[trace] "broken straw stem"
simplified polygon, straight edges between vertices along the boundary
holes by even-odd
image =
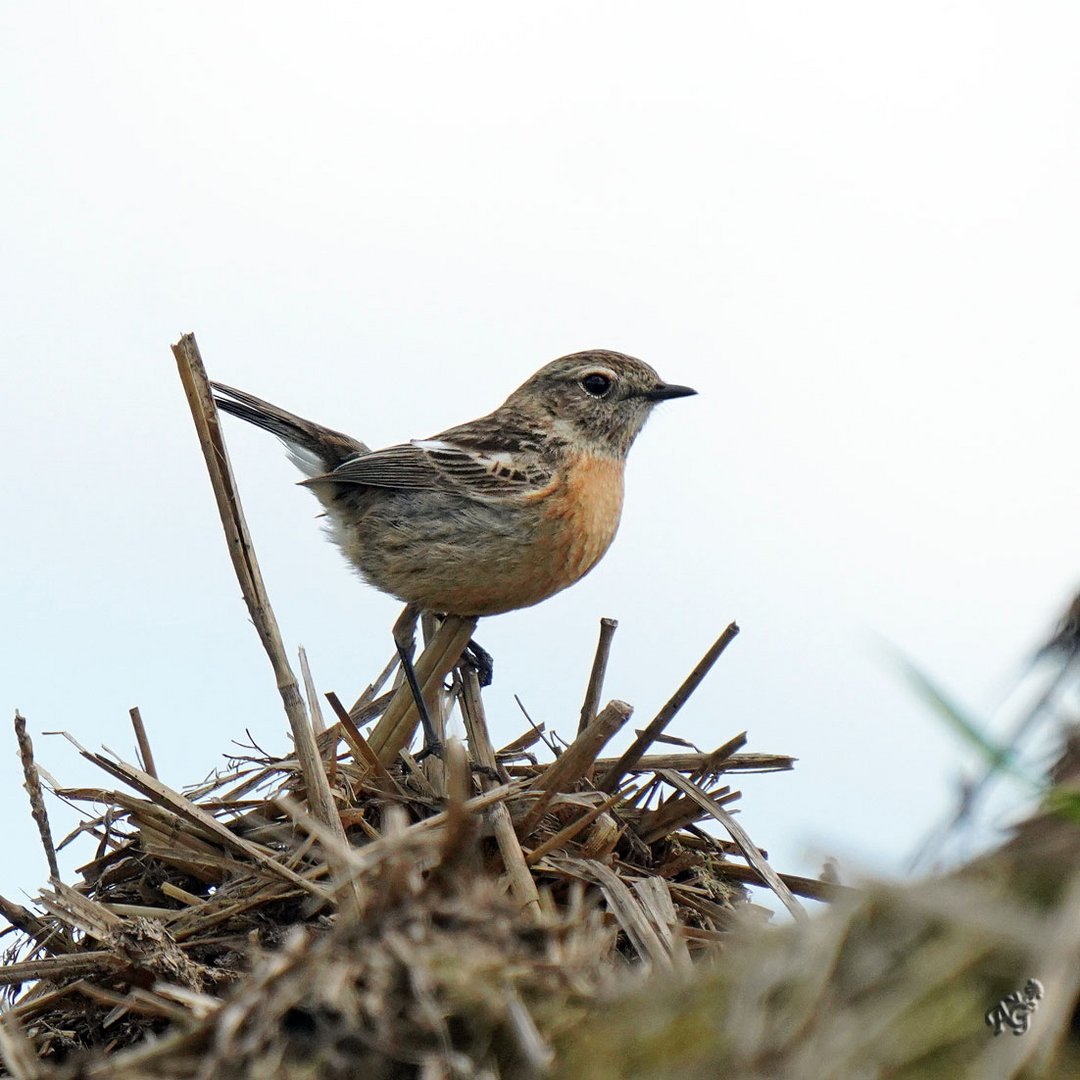
[[[269,600],[244,516],[221,430],[218,413],[194,335],[186,334],[172,347],[206,463],[233,564],[248,609],[271,664],[292,732],[298,760],[304,778],[308,801],[314,817],[326,825],[343,841],[345,836],[296,678],[290,667],[278,625]]]
[[[605,617],[600,619],[600,632],[585,698],[581,711],[578,728],[578,734],[582,733],[595,718],[603,690],[603,686],[613,637],[618,625],[617,620]]]
[[[136,738],[141,759],[144,770],[153,777],[158,778],[158,774],[156,766],[139,708],[136,706],[129,710],[129,715],[131,719]]]
[[[560,792],[570,790],[588,771],[604,746],[629,719],[633,712],[632,706],[618,700],[612,700],[581,735],[529,786],[541,794],[526,816],[519,832],[526,836],[535,828],[553,797]]]
[[[60,876],[55,849],[43,796],[39,773],[34,758],[32,741],[27,731],[25,718],[16,710],[14,724],[25,779],[24,786],[30,800],[32,815],[37,825],[49,867],[51,877],[57,880]]]
[[[739,632],[738,624],[731,622],[695,667],[680,687],[645,729],[641,732],[623,755],[608,771],[597,785],[599,789],[610,793],[616,790],[626,775],[640,760],[654,741],[658,738],[703,680],[722,653]]]

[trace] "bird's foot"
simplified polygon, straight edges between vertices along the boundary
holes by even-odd
[[[493,678],[493,668],[494,664],[493,657],[481,646],[474,640],[470,640],[463,653],[462,662],[471,667],[476,671],[481,688],[491,685]]]
[[[443,757],[444,743],[437,741],[429,741],[425,737],[425,744],[421,750],[416,754],[414,759],[418,764],[428,757],[434,756],[442,761]]]

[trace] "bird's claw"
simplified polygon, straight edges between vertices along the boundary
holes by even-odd
[[[461,661],[471,667],[477,674],[478,679],[481,689],[491,685],[493,678],[493,669],[494,665],[493,656],[475,641],[471,639],[465,649]]]

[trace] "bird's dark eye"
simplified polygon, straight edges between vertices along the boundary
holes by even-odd
[[[581,381],[582,388],[593,397],[602,398],[608,394],[613,385],[613,380],[608,375],[598,372],[594,372],[583,377]]]

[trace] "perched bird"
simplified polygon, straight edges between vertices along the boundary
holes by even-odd
[[[411,653],[415,620],[421,611],[470,617],[495,614],[534,605],[577,581],[593,567],[611,544],[621,516],[625,458],[655,404],[696,393],[688,387],[664,383],[649,364],[614,351],[590,350],[565,356],[541,368],[492,413],[433,436],[373,451],[362,442],[296,416],[244,392],[214,383],[219,408],[278,436],[326,511],[330,535],[364,579],[408,605],[394,631],[403,662]]]

